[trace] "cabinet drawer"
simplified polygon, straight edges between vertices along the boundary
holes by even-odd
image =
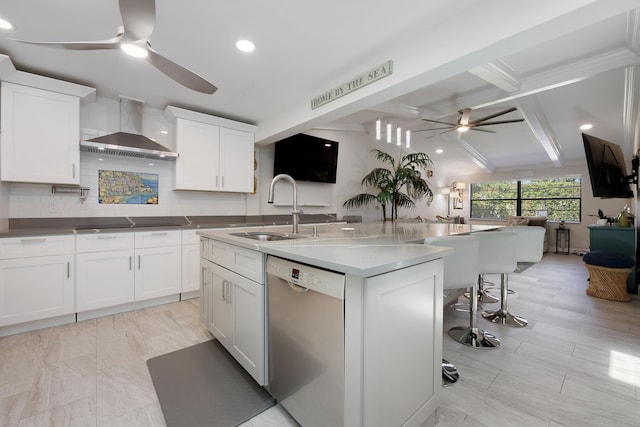
[[[264,257],[262,252],[239,247],[231,245],[230,250],[230,265],[228,268],[237,273],[260,284],[264,284]]]
[[[27,257],[43,256],[67,254],[71,254],[75,252],[74,236],[70,235],[66,236],[36,236],[9,238],[4,238],[0,239],[0,259],[9,259]]]
[[[231,245],[211,239],[208,239],[208,258],[209,260],[225,267],[229,268],[228,265],[230,257],[229,253]]]
[[[205,259],[209,259],[209,239],[202,237],[200,239],[199,245],[200,257]]]
[[[177,245],[181,245],[182,236],[181,235],[181,230],[164,230],[161,231],[135,232],[135,248],[142,248]]]
[[[97,233],[99,234],[81,235],[76,235],[76,251],[80,253],[117,250],[134,249],[134,233]]]

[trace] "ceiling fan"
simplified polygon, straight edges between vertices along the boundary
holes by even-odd
[[[213,94],[218,88],[193,72],[173,62],[160,54],[151,47],[150,39],[154,30],[156,13],[155,0],[119,0],[119,7],[123,25],[119,27],[116,36],[110,39],[97,41],[63,42],[40,42],[11,39],[18,42],[55,48],[71,50],[86,50],[121,49],[130,55],[146,59],[152,65],[160,71],[178,83],[195,91],[207,94]]]
[[[522,119],[517,119],[493,121],[487,121],[492,119],[509,113],[517,110],[516,106],[475,120],[471,120],[470,116],[472,109],[470,108],[465,108],[459,111],[460,117],[456,123],[451,123],[442,121],[427,119],[421,119],[431,123],[446,125],[445,127],[437,127],[413,131],[414,132],[438,130],[445,130],[445,131],[429,137],[430,138],[455,130],[459,132],[465,132],[469,130],[492,133],[496,132],[488,129],[482,129],[479,127],[494,125],[519,122],[525,121]]]

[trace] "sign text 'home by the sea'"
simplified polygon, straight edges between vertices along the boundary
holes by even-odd
[[[311,100],[311,108],[314,109],[339,98],[363,87],[382,78],[386,77],[392,74],[393,68],[393,61],[390,60],[379,66],[354,78],[343,84],[316,97]]]

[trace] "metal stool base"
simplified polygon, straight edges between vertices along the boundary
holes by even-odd
[[[501,310],[490,311],[486,311],[481,313],[484,318],[494,323],[515,327],[524,327],[528,325],[528,321],[521,317],[513,315],[506,310],[500,309]]]
[[[477,328],[461,327],[456,327],[449,329],[448,333],[451,338],[460,343],[474,348],[487,349],[497,348],[500,347],[500,340],[493,335]]]
[[[459,378],[459,374],[456,367],[445,359],[442,359],[442,383],[443,387],[451,386],[457,382]]]
[[[483,290],[478,290],[478,302],[487,303],[495,303],[500,301],[501,300],[497,297]],[[469,299],[471,297],[470,296],[469,292],[465,292],[464,296]]]

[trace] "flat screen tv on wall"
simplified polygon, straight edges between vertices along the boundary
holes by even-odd
[[[275,143],[274,162],[274,176],[281,174],[287,174],[297,181],[305,181],[327,183],[336,183],[336,178],[338,155],[338,142],[303,134],[298,134]]]
[[[607,198],[630,198],[634,196],[628,182],[633,181],[632,177],[627,175],[622,149],[617,144],[589,135],[583,133],[582,135],[593,194],[594,197]],[[634,174],[636,173],[634,166]]]

